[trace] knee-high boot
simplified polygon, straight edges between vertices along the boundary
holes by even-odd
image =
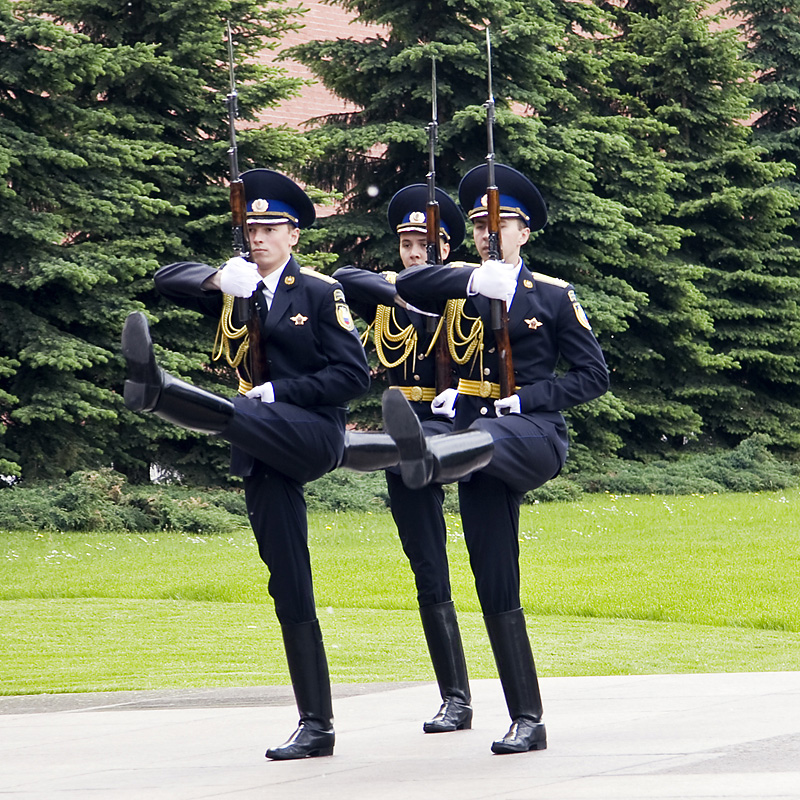
[[[368,472],[383,470],[398,465],[400,457],[399,451],[393,439],[388,434],[380,432],[365,432],[348,430],[345,434],[345,444],[343,458],[339,466],[353,471]]]
[[[542,704],[534,661],[527,632],[523,609],[518,609],[484,617],[486,627],[512,722],[510,729],[503,738],[493,743],[491,748],[494,753],[503,754],[547,749],[545,724],[541,722]]]
[[[129,315],[125,323],[122,336],[122,351],[127,363],[127,378],[124,385],[124,399],[126,407],[131,410],[151,412],[163,419],[190,430],[211,434],[221,433],[228,424],[234,413],[234,406],[229,400],[194,386],[172,376],[159,367],[156,361],[146,317],[140,311]]]
[[[427,733],[449,732],[471,728],[473,714],[466,663],[455,608],[452,600],[442,603],[421,607],[419,611],[424,631],[441,696],[443,702],[437,714],[430,720],[423,724],[423,730]]]
[[[300,718],[298,727],[286,742],[266,751],[266,757],[275,760],[285,760],[332,755],[335,741],[331,692],[328,666],[318,619],[309,622],[282,626],[282,632],[290,675]]]
[[[494,447],[492,437],[487,431],[467,430],[426,437],[419,420],[404,395],[398,391],[387,390],[383,395],[382,404],[384,428],[398,446],[401,475],[405,484],[412,489],[418,489],[432,482],[447,483],[455,481],[486,466],[491,459]]]

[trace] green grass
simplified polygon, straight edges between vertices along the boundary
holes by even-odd
[[[800,489],[775,493],[664,497],[587,496],[576,503],[524,506],[520,529],[523,599],[538,667],[543,676],[800,669],[800,603],[797,586],[800,557]],[[267,592],[267,575],[248,530],[233,530],[229,535],[28,533],[0,533],[0,694],[288,683],[279,631]],[[416,611],[413,581],[388,513],[312,513],[310,538],[320,616],[335,682],[433,679]],[[472,677],[496,677],[472,582],[458,517],[449,514],[451,576]]]

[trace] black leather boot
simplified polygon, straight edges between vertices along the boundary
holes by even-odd
[[[234,406],[229,400],[194,386],[172,376],[159,367],[156,361],[146,318],[140,311],[127,316],[122,335],[122,351],[127,363],[127,378],[124,385],[124,400],[126,407],[133,411],[151,412],[161,418],[187,429],[210,434],[219,434],[225,429],[234,413]]]
[[[491,459],[494,447],[492,437],[487,431],[467,430],[426,437],[419,420],[404,395],[398,391],[387,390],[382,397],[384,428],[396,443],[399,451],[401,475],[405,484],[412,489],[418,489],[432,482],[445,483],[452,482],[486,466]]]
[[[545,724],[541,722],[542,704],[534,661],[527,632],[523,610],[519,608],[508,612],[483,617],[494,655],[512,723],[510,729],[503,738],[492,743],[491,749],[494,753],[502,754],[516,753],[547,749]]]
[[[449,732],[471,728],[473,713],[465,658],[454,605],[452,601],[421,607],[419,611],[432,662],[443,702],[437,714],[422,725],[425,733]]]
[[[298,727],[289,739],[282,744],[266,751],[266,757],[275,760],[288,760],[332,755],[335,741],[330,681],[327,661],[318,619],[310,622],[281,626],[290,675],[300,718]]]
[[[393,439],[388,434],[380,432],[370,432],[346,431],[344,455],[340,466],[354,471],[367,472],[382,470],[396,466],[399,462],[399,450]]]

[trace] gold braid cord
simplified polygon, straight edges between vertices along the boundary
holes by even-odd
[[[444,313],[448,323],[447,338],[451,357],[458,365],[464,365],[472,358],[478,357],[480,361],[480,374],[482,380],[483,372],[483,323],[480,316],[472,317],[465,315],[464,310],[466,299],[449,299]],[[469,325],[469,329],[465,334],[464,330],[465,324]]]
[[[417,332],[412,324],[402,328],[395,318],[395,308],[379,304],[376,309],[376,313],[374,325],[374,341],[378,358],[381,364],[390,369],[396,367],[405,362],[412,353],[415,359],[418,340]]]
[[[223,307],[216,334],[211,360],[218,361],[224,356],[227,363],[237,370],[239,381],[238,393],[243,394],[253,388],[252,382],[243,377],[243,372],[247,372],[247,365],[245,358],[249,349],[249,339],[246,326],[238,328],[234,327],[232,316],[234,304],[234,296],[223,294]],[[231,342],[239,342],[234,354],[231,347]]]

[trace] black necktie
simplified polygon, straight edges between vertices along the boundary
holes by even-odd
[[[262,326],[266,325],[268,315],[269,311],[266,297],[264,293],[266,287],[262,280],[257,286],[256,291],[258,292],[257,305]]]

